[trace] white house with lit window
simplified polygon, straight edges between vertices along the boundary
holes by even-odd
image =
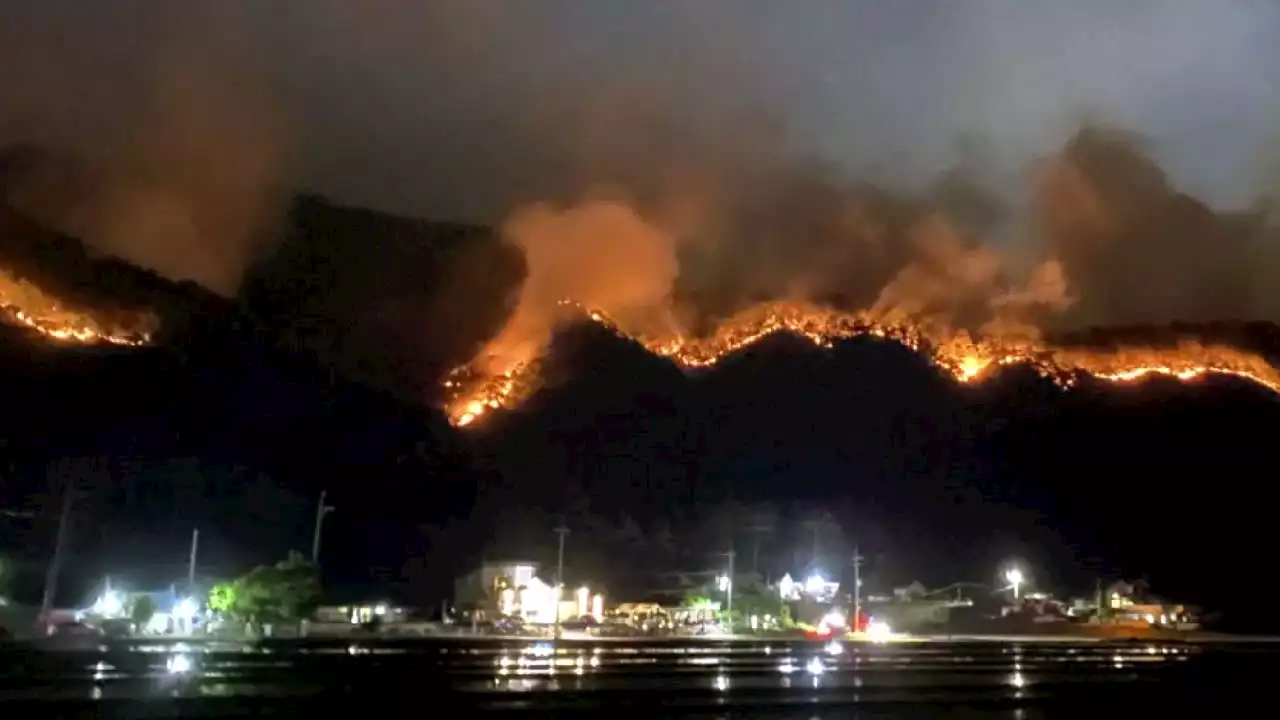
[[[455,604],[479,620],[489,621],[504,617],[515,617],[529,623],[546,624],[582,617],[592,616],[598,619],[603,617],[603,596],[585,587],[570,589],[555,587],[537,576],[538,564],[530,561],[487,562],[472,572],[458,579],[455,584]]]

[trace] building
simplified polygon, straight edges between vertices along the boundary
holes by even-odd
[[[784,575],[780,580],[777,585],[780,598],[785,601],[796,601],[807,599],[820,603],[828,603],[833,602],[840,588],[840,583],[828,580],[819,572],[815,571],[808,576],[803,583],[796,582],[789,573]]]
[[[471,572],[455,580],[454,604],[460,611],[485,615],[496,612],[503,589],[527,586],[536,575],[538,562],[513,560],[486,562]]]
[[[108,581],[87,608],[76,611],[75,619],[90,621],[96,624],[117,621],[131,621],[134,615],[133,608],[141,598],[147,597],[154,611],[142,626],[136,627],[134,631],[152,634],[192,634],[202,621],[202,596],[199,592],[189,595],[179,592],[175,585],[165,589],[125,591],[113,588]]]
[[[591,616],[599,620],[603,615],[603,596],[584,586],[576,589],[567,597],[564,589],[550,585],[537,576],[538,563],[526,561],[487,562],[455,582],[455,604],[460,612],[477,621],[492,621],[507,617],[514,617],[526,622],[541,624]]]
[[[383,601],[377,602],[357,602],[346,605],[323,605],[317,608],[313,616],[314,622],[325,624],[341,624],[362,625],[375,622],[395,624],[405,622],[408,616],[406,609]]]

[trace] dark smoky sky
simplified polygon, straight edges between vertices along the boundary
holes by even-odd
[[[271,142],[282,158],[278,182],[304,185],[346,202],[438,218],[493,219],[517,203],[565,192],[599,169],[656,160],[727,127],[739,128],[743,144],[765,143],[885,180],[910,182],[951,162],[956,137],[976,133],[993,148],[1001,166],[1012,169],[1053,150],[1085,115],[1137,128],[1151,139],[1154,153],[1182,187],[1221,204],[1239,204],[1257,192],[1275,153],[1280,54],[1272,49],[1280,23],[1280,5],[1266,0],[1085,0],[1069,3],[1046,0],[805,0],[651,0],[647,2],[312,0],[198,2],[194,0],[44,0],[0,3],[0,143],[24,140],[87,148],[108,144],[155,117],[137,113],[154,96],[158,67],[188,67],[195,58],[221,71],[234,67],[237,85],[216,73],[176,74],[190,94],[210,93],[201,143],[217,146],[220,122],[248,122],[237,114],[270,113]],[[242,104],[235,89],[250,84],[256,99]]]

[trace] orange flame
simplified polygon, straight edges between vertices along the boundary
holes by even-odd
[[[159,323],[155,315],[148,313],[137,314],[134,320],[135,327],[129,328],[95,318],[89,314],[65,308],[61,303],[30,282],[17,278],[0,268],[0,319],[31,329],[50,339],[61,342],[83,344],[97,344],[102,343],[126,346],[148,345]]]
[[[840,340],[869,335],[892,340],[925,355],[930,362],[963,384],[981,381],[998,368],[1014,365],[1026,366],[1063,387],[1070,387],[1081,374],[1123,384],[1156,374],[1188,381],[1210,374],[1239,376],[1280,394],[1280,373],[1259,355],[1227,346],[1184,341],[1170,348],[1123,347],[1110,350],[1056,347],[1032,337],[979,337],[937,326],[883,323],[868,312],[847,312],[803,302],[774,302],[756,306],[727,319],[704,338],[655,338],[626,335],[604,314],[567,303],[594,321],[689,370],[707,368],[775,333],[790,333],[825,349]],[[540,362],[536,359],[515,365],[499,375],[489,376],[468,365],[454,370],[444,381],[447,398],[445,411],[457,427],[470,427],[492,412],[517,405],[537,388]]]

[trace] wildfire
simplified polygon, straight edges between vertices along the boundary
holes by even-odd
[[[87,314],[63,307],[61,303],[33,284],[0,269],[0,318],[13,324],[27,327],[55,341],[84,344],[97,344],[102,343],[126,346],[141,346],[149,343],[159,320],[152,314],[140,314],[135,317],[136,327],[127,328],[97,319]]]
[[[978,337],[944,328],[884,321],[867,312],[846,312],[802,302],[774,302],[756,306],[727,319],[705,337],[658,338],[626,335],[603,313],[565,303],[591,320],[688,370],[705,369],[771,335],[787,332],[826,349],[841,340],[868,335],[894,341],[924,355],[930,362],[962,384],[980,382],[996,369],[1013,365],[1027,366],[1063,387],[1071,387],[1082,374],[1115,383],[1131,382],[1157,374],[1189,381],[1209,374],[1239,376],[1280,394],[1280,372],[1259,355],[1226,346],[1184,341],[1170,348],[1123,347],[1110,350],[1056,347],[1031,337]],[[514,406],[536,390],[539,374],[539,359],[515,365],[497,376],[489,376],[469,366],[457,368],[445,379],[447,413],[457,427],[471,426],[493,411]]]

